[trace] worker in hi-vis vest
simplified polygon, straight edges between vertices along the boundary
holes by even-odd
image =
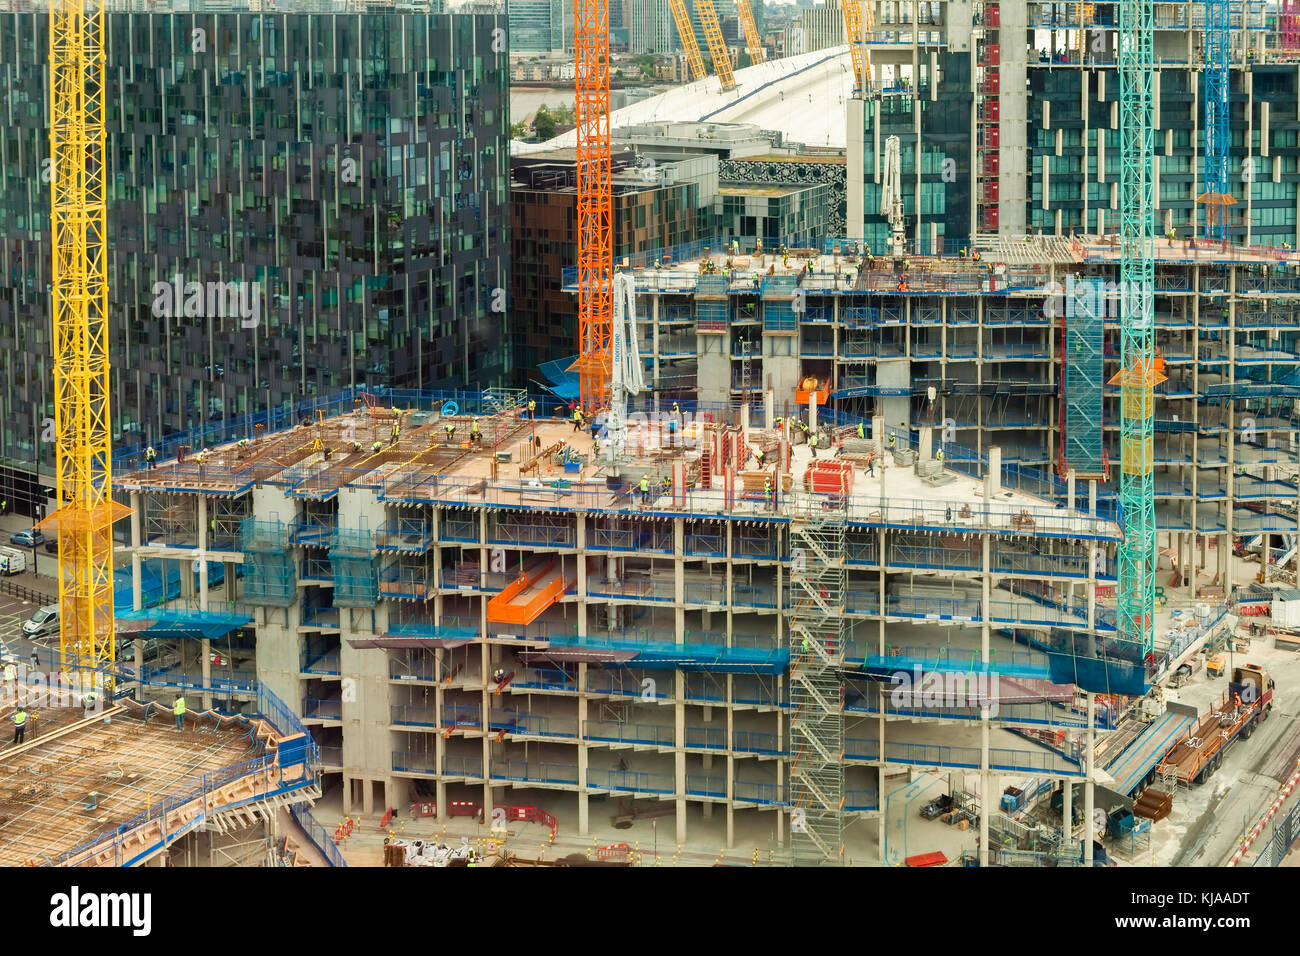
[[[186,710],[186,704],[183,694],[178,694],[175,699],[173,707],[173,712],[175,719],[177,729],[183,729]]]
[[[13,745],[17,745],[23,742],[29,716],[24,705],[19,704],[12,718],[14,729]]]

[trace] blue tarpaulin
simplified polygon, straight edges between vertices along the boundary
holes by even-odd
[[[252,623],[253,619],[250,615],[216,611],[156,608],[136,611],[129,610],[115,615],[118,619],[126,621],[136,620],[153,622],[143,633],[149,637],[173,639],[182,638],[217,639]]]
[[[577,360],[577,356],[569,358],[551,361],[543,364],[539,367],[541,372],[552,384],[552,391],[558,396],[565,399],[576,399],[580,393],[579,374],[568,369]]]
[[[153,607],[181,596],[181,562],[176,560],[146,559],[141,566],[141,590],[142,606],[146,608]],[[119,616],[133,608],[133,590],[132,567],[128,564],[114,570],[114,615]],[[220,586],[224,581],[224,565],[219,562],[209,562],[208,584],[210,588]],[[196,592],[199,584],[199,573],[191,570]]]

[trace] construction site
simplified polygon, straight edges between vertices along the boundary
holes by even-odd
[[[560,277],[577,310],[577,355],[541,366],[535,389],[499,384],[450,390],[368,384],[221,417],[135,443],[113,439],[109,350],[101,12],[54,0],[50,20],[55,446],[50,510],[14,538],[56,544],[58,603],[8,587],[33,614],[5,650],[0,714],[15,730],[0,762],[0,863],[37,866],[652,865],[1279,866],[1291,853],[1300,750],[1300,418],[1300,252],[1251,242],[1228,226],[1226,96],[1207,100],[1203,217],[1185,237],[1156,224],[1154,13],[1151,0],[1125,0],[1074,13],[1115,27],[1115,230],[1013,230],[975,181],[973,228],[957,249],[923,236],[904,188],[906,150],[898,135],[876,136],[869,165],[860,150],[849,176],[875,175],[882,229],[865,229],[861,207],[844,237],[718,238],[616,258],[612,236],[607,9],[597,0],[575,2],[576,263]],[[919,90],[879,67],[906,62],[897,48],[871,59],[879,4],[842,3],[857,120]],[[972,102],[982,148],[996,152],[998,73],[999,4],[959,5],[981,100]],[[1228,79],[1228,3],[1210,0],[1203,21],[1208,90]],[[738,88],[715,10],[697,6],[722,94]],[[707,78],[683,2],[671,7],[696,81]],[[748,3],[737,8],[751,60],[765,56]],[[1286,47],[1300,47],[1300,10],[1286,3]],[[1253,3],[1240,15],[1243,36],[1265,31]]]

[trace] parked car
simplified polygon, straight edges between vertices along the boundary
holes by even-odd
[[[40,530],[33,528],[12,533],[9,540],[11,544],[18,546],[31,548],[39,545],[43,543],[45,539],[43,534]]]
[[[57,634],[59,630],[59,605],[55,604],[38,609],[28,621],[24,622],[22,629],[25,636],[30,639],[52,634]]]
[[[43,548],[48,553],[57,554],[59,549],[58,541],[57,537],[45,538]]]

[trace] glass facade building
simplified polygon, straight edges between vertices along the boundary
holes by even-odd
[[[1112,232],[1119,222],[1114,204],[1120,173],[1120,146],[1117,116],[1120,81],[1114,69],[1055,69],[1043,67],[1029,69],[1029,121],[1030,191],[1027,223],[1036,232]],[[1232,69],[1230,79],[1228,190],[1236,201],[1224,218],[1231,242],[1276,245],[1295,242],[1300,155],[1297,72],[1292,64],[1254,64],[1248,70]],[[1165,65],[1160,71],[1155,148],[1156,199],[1161,232],[1171,227],[1183,238],[1193,224],[1204,223],[1205,208],[1195,200],[1204,190],[1204,71]]]
[[[485,387],[513,377],[503,291],[508,288],[508,102],[504,18],[492,15],[267,13],[108,13],[106,25],[106,174],[114,441],[130,443],[351,386]],[[0,79],[8,112],[0,144],[0,465],[50,472],[54,445],[41,442],[42,421],[53,416],[50,298],[50,190],[41,172],[48,152],[48,12],[35,8],[0,15]],[[214,283],[237,283],[257,314],[231,314],[210,291]],[[206,297],[189,295],[191,282],[209,291]]]

